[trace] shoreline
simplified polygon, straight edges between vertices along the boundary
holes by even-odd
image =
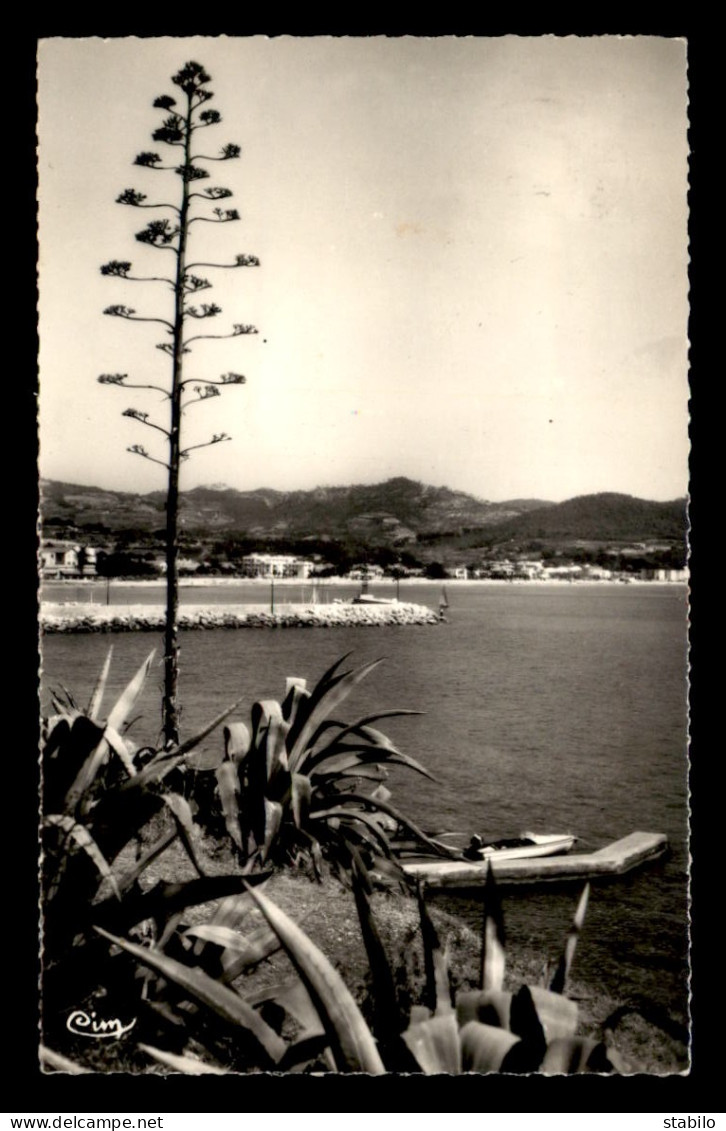
[[[581,586],[626,585],[647,586],[658,585],[687,587],[689,582],[685,580],[646,580],[639,578],[620,579],[578,578],[546,578],[539,579],[521,578],[503,579],[481,578],[459,579],[454,578],[436,579],[412,577],[401,579],[401,584],[439,589],[444,585],[454,588],[474,586]],[[316,579],[312,578],[228,577],[211,576],[202,578],[190,577],[180,578],[178,588],[231,587],[243,584],[269,589],[272,579],[276,588],[294,588],[319,586],[320,588],[357,586],[361,583],[346,578],[336,577]],[[106,579],[101,577],[59,578],[47,579],[47,585],[72,587],[85,586],[106,586]],[[121,584],[125,587],[156,588],[165,586],[164,576],[156,578],[111,578],[111,587]],[[392,578],[368,580],[368,588],[389,588],[397,582]],[[43,579],[39,582],[42,590]]]

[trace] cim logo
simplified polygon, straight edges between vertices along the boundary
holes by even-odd
[[[67,1019],[66,1028],[74,1034],[97,1039],[118,1039],[133,1028],[136,1023],[136,1019],[125,1025],[117,1018],[102,1019],[97,1017],[95,1010],[88,1013],[83,1010],[74,1010]]]

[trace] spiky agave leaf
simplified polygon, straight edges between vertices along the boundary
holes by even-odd
[[[356,829],[357,835],[371,844],[374,848],[378,847],[390,859],[394,859],[394,854],[387,837],[374,818],[362,810],[340,805],[321,810],[310,810],[310,820],[325,821],[332,824],[333,828],[339,828],[341,823],[348,826],[363,825],[373,839],[361,829]]]
[[[209,922],[216,925],[237,929],[248,915],[253,906],[252,901],[247,892],[243,891],[242,893],[229,896],[220,901],[216,907]]]
[[[243,893],[225,897],[216,907],[208,924],[212,925],[234,929],[238,927],[249,912],[252,902],[247,893]]]
[[[436,1017],[454,1013],[451,998],[451,989],[447,956],[441,945],[438,934],[426,906],[423,887],[419,882],[417,890],[418,905],[424,953],[424,964],[426,980],[426,1002]]]
[[[225,950],[221,957],[223,972],[220,980],[225,983],[232,983],[247,969],[258,965],[281,949],[281,943],[279,937],[266,923],[249,933],[246,940],[248,948],[237,954]],[[299,918],[301,923],[307,918],[309,912]]]
[[[164,793],[161,800],[170,810],[177,825],[180,838],[190,860],[200,877],[206,875],[206,870],[200,858],[195,845],[195,831],[191,808],[188,801],[179,794],[171,793]]]
[[[394,976],[383,945],[372,910],[370,894],[371,886],[365,866],[357,850],[351,846],[353,890],[359,922],[373,981],[374,1008],[376,1018],[375,1031],[383,1039],[399,1033],[403,1027],[397,1001]]]
[[[304,760],[310,739],[318,726],[350,693],[356,685],[381,663],[383,659],[378,659],[349,672],[337,675],[331,678],[321,687],[321,682],[317,685],[312,694],[308,716],[298,734],[292,729],[289,738],[289,764],[291,772],[299,771]]]
[[[462,1071],[480,1073],[499,1072],[506,1057],[521,1039],[503,1028],[471,1019],[463,1025],[459,1034],[461,1046],[462,1064]]]
[[[281,718],[270,718],[265,739],[266,764],[265,764],[268,787],[274,789],[276,785],[275,779],[280,777],[284,778],[286,786],[289,782],[288,758],[286,744],[286,739],[291,726]]]
[[[290,797],[294,823],[298,830],[309,813],[312,797],[312,788],[310,780],[306,775],[293,773],[290,780]]]
[[[219,797],[227,831],[240,852],[244,852],[244,846],[241,828],[239,800],[239,782],[238,769],[234,762],[224,762],[215,772]]]
[[[399,753],[393,741],[383,732],[370,724],[381,719],[423,714],[422,712],[403,709],[392,709],[364,717],[351,724],[347,724],[327,718],[323,719],[308,742],[309,756],[316,758],[326,752],[331,753],[339,747],[346,750],[345,740],[353,739],[362,739],[365,743],[393,753]],[[327,733],[333,730],[337,733]]]
[[[327,959],[291,919],[267,897],[257,890],[250,889],[251,895],[272,928],[277,932],[284,947],[303,981],[318,1012],[329,1039],[338,1069],[384,1075],[385,1069],[378,1052],[373,1037],[343,980]]]
[[[373,1028],[383,1052],[384,1059],[389,1070],[399,1072],[415,1070],[416,1064],[401,1037],[403,1025],[396,992],[395,978],[379,933],[371,903],[371,886],[365,866],[355,847],[351,845],[353,891],[363,940],[365,946],[372,978]]]
[[[427,1074],[459,1074],[462,1070],[461,1047],[458,1029],[454,1012],[432,1016],[425,1020],[409,1025],[402,1035],[403,1040],[423,1072]]]
[[[475,991],[460,991],[456,996],[456,1009],[459,1026],[462,1028],[471,1021],[477,1021],[489,1027],[496,1027],[509,1030],[511,1005],[513,994],[504,990],[494,991],[473,990]]]
[[[325,1030],[318,1013],[304,984],[299,977],[267,987],[254,994],[244,996],[250,1006],[257,1008],[269,1003],[273,1003],[282,1009],[298,1023],[302,1030],[302,1035],[306,1038],[325,1035]]]
[[[44,826],[61,828],[90,858],[101,876],[108,881],[116,900],[120,900],[121,896],[116,879],[112,872],[108,862],[86,827],[73,819],[69,814],[52,814],[45,817],[43,821]],[[53,883],[48,893],[48,900],[53,899],[58,887]]]
[[[107,725],[120,731],[129,718],[146,681],[155,653],[155,648],[142,663],[117,700],[107,718]]]
[[[311,694],[307,689],[307,680],[295,677],[289,677],[286,681],[286,694],[282,704],[282,711],[283,717],[291,726],[295,724],[299,712],[303,711],[304,705],[311,699]]]
[[[90,1074],[91,1070],[80,1065],[66,1057],[45,1046],[41,1045],[39,1049],[39,1059],[42,1067],[46,1067],[56,1071],[74,1075],[79,1074]]]
[[[283,806],[278,802],[271,801],[264,799],[265,821],[264,840],[261,848],[260,859],[263,864],[268,856],[281,825],[283,817]]]
[[[135,865],[120,876],[118,880],[119,892],[124,895],[131,890],[143,872],[176,838],[179,830],[175,827],[162,834],[139,858]]]
[[[544,1075],[570,1074],[587,1072],[598,1073],[610,1073],[622,1071],[623,1061],[603,1043],[584,1037],[562,1037],[551,1041],[539,1069]]]
[[[193,953],[203,967],[205,963],[205,952],[210,946],[214,951],[214,961],[222,967],[221,981],[227,984],[234,981],[247,968],[257,965],[280,949],[281,945],[278,937],[266,923],[251,931],[239,932],[236,928],[247,914],[252,903],[249,894],[245,891],[240,895],[231,896],[222,901],[209,922],[188,928],[184,933],[184,937],[194,940]]]
[[[140,946],[125,939],[114,935],[97,926],[95,930],[110,942],[128,953],[143,965],[147,966],[183,989],[192,999],[212,1011],[229,1024],[240,1028],[253,1038],[264,1063],[276,1065],[285,1051],[285,1043],[239,995],[199,969],[193,969],[158,951]]]
[[[155,653],[153,649],[130,681],[114,705],[107,719],[107,726],[118,732],[130,715],[146,680]],[[73,811],[94,780],[109,751],[109,746],[106,738],[101,738],[97,746],[88,756],[66,796],[64,808],[68,811]]]
[[[101,672],[92,693],[86,713],[91,720],[97,721],[100,712],[100,708],[108,677],[113,651],[113,644],[109,649]]]
[[[179,1055],[139,1042],[137,1047],[153,1059],[176,1072],[188,1075],[228,1075],[228,1070],[222,1067],[209,1064],[189,1055]]]
[[[381,797],[376,797],[378,790],[369,796],[351,792],[345,794],[346,803],[354,803],[363,804],[374,811],[378,811],[392,818],[399,825],[412,834],[412,836],[422,844],[428,846],[435,855],[447,857],[458,854],[431,838],[395,807]]]
[[[510,1008],[510,1029],[513,1034],[521,1038],[520,1042],[512,1047],[506,1056],[501,1070],[521,1073],[529,1073],[537,1071],[544,1057],[547,1046],[545,1031],[534,1004],[530,987],[524,985],[513,995]]]
[[[212,943],[235,954],[249,954],[251,948],[247,938],[232,928],[212,923],[208,923],[190,927],[184,931],[184,937],[190,938]]]
[[[104,728],[103,736],[110,748],[117,756],[123,765],[128,777],[132,777],[136,775],[137,771],[133,761],[133,757],[128,747],[126,740],[113,728],[108,725]]]
[[[204,876],[181,883],[168,883],[160,881],[147,892],[133,892],[119,904],[116,900],[106,900],[92,907],[95,922],[111,930],[126,931],[145,919],[154,919],[165,923],[173,915],[189,907],[209,902],[246,891],[250,885],[264,882],[270,876],[270,872],[261,872],[245,877],[232,875]]]
[[[382,744],[372,739],[367,741],[334,744],[319,753],[304,759],[299,768],[311,776],[336,775],[359,763],[363,764],[372,762],[406,766],[435,782],[439,781],[422,764],[412,757],[398,750],[389,743]]]
[[[487,867],[484,892],[480,986],[484,991],[502,991],[506,962],[504,921],[500,899],[490,862],[488,862]]]
[[[564,994],[567,981],[584,921],[589,897],[590,885],[588,881],[584,887],[579,899],[570,930],[566,939],[563,953],[550,985],[552,991],[559,994]]]
[[[574,1037],[578,1022],[578,1008],[577,1003],[561,994],[546,989],[540,986],[528,986],[528,990],[536,1013],[545,1035],[548,1044],[554,1039]]]
[[[272,722],[283,722],[282,709],[280,703],[275,700],[270,699],[254,702],[251,711],[252,735],[252,746],[259,746],[263,734],[270,726]]]
[[[237,722],[226,725],[223,732],[226,758],[238,764],[244,758],[250,749],[251,739],[249,728],[243,722]]]
[[[369,780],[379,782],[387,781],[389,777],[388,770],[378,763],[372,763],[366,764],[358,763],[349,768],[331,776],[331,780],[337,780],[341,787],[347,786],[349,781],[353,783],[357,780],[362,781]],[[319,775],[326,784],[328,775]]]
[[[312,693],[306,689],[304,694],[294,695],[294,717],[291,710],[290,720],[292,724],[288,744],[289,753],[307,722],[313,709],[339,668],[352,653],[348,652],[332,664],[319,679]]]
[[[71,721],[64,717],[60,718],[50,731],[42,751],[43,773],[43,811],[57,813],[67,810],[67,797],[73,785],[98,746],[103,736],[103,728],[83,715],[75,715]]]

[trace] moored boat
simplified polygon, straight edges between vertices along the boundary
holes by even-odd
[[[485,883],[490,869],[498,884],[537,884],[592,880],[604,877],[620,876],[646,863],[657,859],[669,850],[668,839],[665,834],[636,831],[598,850],[584,853],[552,854],[535,858],[514,858],[503,855],[509,850],[491,853],[487,859],[471,860],[460,855],[458,859],[426,858],[420,855],[399,860],[403,871],[410,879],[424,883],[433,890],[460,891],[477,888]]]
[[[466,859],[486,861],[494,857],[499,860],[523,859],[564,854],[572,850],[577,838],[569,834],[538,834],[530,832],[523,832],[521,837],[511,838],[475,846],[465,850],[462,854]]]
[[[367,593],[362,593],[352,599],[351,603],[355,604],[396,605],[398,602],[396,598],[380,598],[366,592]]]
[[[467,863],[485,863],[489,861],[505,861],[559,855],[570,852],[577,840],[576,836],[569,834],[539,834],[531,832],[523,832],[519,837],[507,838],[486,842],[478,835],[473,836],[468,846],[462,849],[445,841],[447,835],[461,838],[462,834],[440,834],[431,838],[433,844],[439,847],[449,855]],[[414,855],[421,856],[420,845],[417,851],[412,844],[401,846],[400,856],[408,855],[410,861]]]

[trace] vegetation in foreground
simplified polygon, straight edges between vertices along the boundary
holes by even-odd
[[[451,963],[423,891],[412,892],[387,846],[402,822],[408,836],[419,832],[380,795],[380,763],[411,764],[364,719],[346,727],[329,716],[367,671],[341,672],[337,663],[311,691],[292,681],[281,709],[256,704],[248,734],[228,725],[221,759],[201,745],[234,707],[217,718],[201,734],[171,749],[136,748],[126,730],[149,666],[149,657],[103,722],[99,721],[108,662],[85,712],[66,695],[55,700],[58,713],[46,726],[44,751],[43,888],[44,892],[43,1065],[49,1070],[209,1073],[264,1071],[425,1072],[608,1072],[629,1070],[607,1035],[582,1035],[577,1003],[565,993],[587,902],[587,888],[580,897],[561,959],[543,986],[532,982],[507,990],[502,913],[492,880],[487,887],[478,971],[465,975]],[[320,877],[331,867],[350,887],[367,966],[362,991],[343,976],[289,913],[267,894],[272,860],[309,869]],[[211,794],[197,787],[204,776],[219,788],[221,815],[233,852],[212,857],[209,838],[200,835],[200,818]],[[395,892],[395,907],[415,908],[409,940],[393,955],[375,886]],[[88,1042],[89,1027],[116,1022],[119,1041]],[[180,852],[187,858],[187,872],[179,868]]]

